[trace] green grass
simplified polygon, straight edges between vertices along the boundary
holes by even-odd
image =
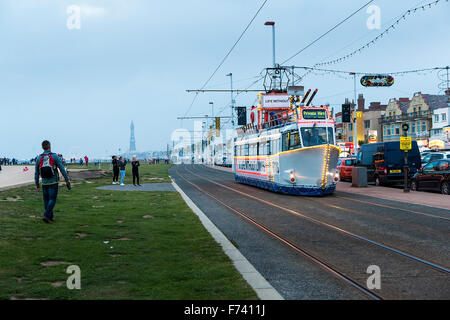
[[[47,225],[41,219],[43,208],[41,192],[37,192],[33,186],[21,187],[0,192],[0,199],[14,198],[19,201],[0,201],[0,299],[18,298],[73,299],[257,299],[256,295],[233,267],[232,263],[202,225],[197,217],[186,205],[177,192],[116,192],[95,189],[96,187],[110,184],[111,177],[82,181],[69,192],[66,188],[60,187],[55,213],[55,223]],[[47,261],[57,261],[78,265],[81,270],[81,290],[69,290],[66,286],[68,264],[61,264],[54,266],[44,266],[40,264]],[[160,178],[142,182],[170,182],[167,172],[169,165],[141,166],[141,175],[143,179]],[[57,282],[62,283],[58,288],[51,285]],[[117,240],[125,237],[132,240]]]

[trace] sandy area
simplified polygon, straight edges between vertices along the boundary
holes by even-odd
[[[2,170],[0,172],[0,190],[8,188],[15,186],[19,186],[28,184],[32,184],[34,181],[34,177],[35,169],[33,164],[29,166],[2,166]],[[24,171],[26,167],[30,170]]]

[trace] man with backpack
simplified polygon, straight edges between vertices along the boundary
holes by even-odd
[[[57,154],[51,152],[51,146],[49,141],[46,140],[42,142],[43,153],[36,158],[35,173],[35,182],[37,190],[40,190],[39,177],[40,175],[42,181],[43,198],[45,211],[44,210],[43,221],[47,223],[53,222],[53,209],[56,203],[58,191],[58,185],[59,179],[58,168],[64,177],[68,189],[71,189],[69,178],[60,158],[59,158]]]

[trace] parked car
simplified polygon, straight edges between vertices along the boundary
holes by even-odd
[[[411,185],[411,190],[431,190],[438,191],[446,195],[450,194],[450,159],[441,159],[443,160],[434,161],[427,164],[415,174],[412,180]]]
[[[338,164],[337,168],[339,173],[340,180],[352,179],[352,169],[356,161],[356,159],[352,157],[350,158],[343,158],[338,160]]]
[[[404,152],[400,148],[400,141],[393,141],[391,142],[386,142],[367,144],[362,145],[358,153],[355,165],[359,166],[363,166],[367,168],[368,182],[373,182],[377,185],[399,184],[403,183],[404,176],[403,172],[404,162]],[[407,153],[408,173],[408,178],[411,179],[421,167],[421,161],[419,149],[416,141],[412,141],[412,149]]]
[[[433,162],[442,159],[450,159],[450,151],[443,151],[441,152],[431,152],[424,156],[422,160],[422,165],[425,165],[431,162]]]

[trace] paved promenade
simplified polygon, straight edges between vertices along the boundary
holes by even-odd
[[[0,191],[8,188],[30,184],[34,182],[34,177],[35,169],[33,164],[28,166],[2,166],[2,170],[0,172]],[[24,171],[26,167],[30,170]]]

